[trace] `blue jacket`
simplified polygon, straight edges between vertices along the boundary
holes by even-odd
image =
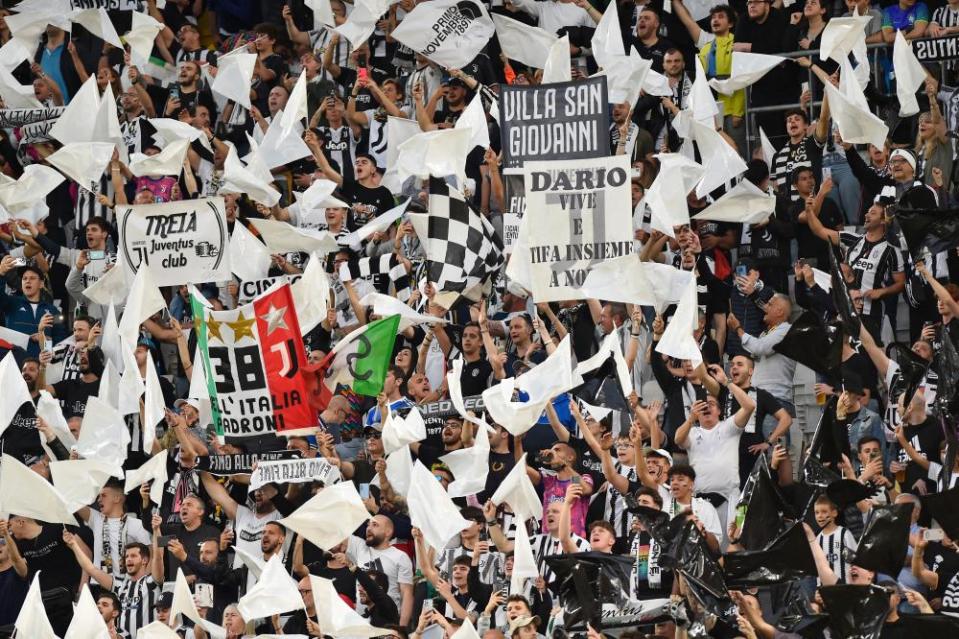
[[[8,295],[2,282],[0,282],[0,309],[3,313],[6,328],[30,335],[37,332],[40,319],[48,312],[56,317],[61,311],[50,302],[43,301],[37,302],[35,311],[30,301],[21,295]],[[51,338],[54,344],[65,338],[65,328],[62,323],[53,325]],[[31,356],[37,357],[40,352],[39,343],[31,340],[28,346],[27,353]]]

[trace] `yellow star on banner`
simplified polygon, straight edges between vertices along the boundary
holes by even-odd
[[[226,323],[230,327],[234,334],[234,342],[238,341],[245,335],[249,336],[251,339],[255,339],[251,328],[256,321],[255,318],[245,319],[241,310],[236,321]]]
[[[216,320],[211,317],[206,320],[208,331],[208,336],[214,336],[222,342],[224,341],[220,333],[220,327],[222,322]]]

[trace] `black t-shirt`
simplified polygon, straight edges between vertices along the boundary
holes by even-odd
[[[75,415],[84,415],[86,406],[89,397],[98,394],[100,382],[98,380],[91,382],[86,382],[81,379],[76,379],[72,380],[63,380],[52,385],[59,400],[66,416]]]
[[[932,460],[938,460],[940,442],[943,438],[942,430],[937,420],[933,418],[928,418],[919,425],[909,425],[903,424],[904,435],[916,451],[927,459]],[[909,459],[905,452],[900,450],[899,462],[907,462],[905,490],[910,491],[917,480],[927,478],[927,472],[917,464]],[[934,490],[934,485],[927,481],[927,485],[930,490]]]
[[[595,334],[595,326],[587,303],[582,303],[571,307],[561,308],[557,314],[559,320],[571,335],[573,351],[578,361],[584,361],[597,352],[598,346]]]
[[[40,534],[34,539],[16,539],[18,551],[27,563],[29,572],[28,579],[31,583],[38,570],[41,590],[46,590],[62,587],[67,588],[71,593],[75,593],[80,580],[81,570],[71,549],[62,541],[64,526],[60,524],[41,524],[42,528]],[[76,529],[69,527],[70,531],[76,533]]]
[[[575,471],[582,475],[589,475],[593,480],[594,489],[599,487],[602,482],[603,474],[601,460],[596,456],[583,439],[575,437],[570,437],[567,444],[577,452],[577,460]]]
[[[7,626],[15,623],[29,587],[28,581],[19,577],[14,569],[12,567],[0,572],[0,626]]]
[[[483,492],[480,496],[479,502],[483,503],[492,496],[505,478],[515,465],[515,457],[512,452],[502,453],[491,452],[489,455],[489,467],[486,484]]]
[[[810,266],[829,271],[829,243],[813,234],[808,225],[799,221],[798,217],[805,209],[805,202],[799,201],[790,203],[790,209],[795,225],[795,230],[798,247],[798,257],[802,259],[813,259],[817,261]],[[827,197],[824,201],[818,217],[825,228],[834,229],[841,228],[844,221],[841,213],[835,203]]]
[[[441,440],[442,431],[445,426],[446,418],[436,415],[424,416],[424,422],[426,429],[427,437],[423,442],[428,445],[442,447],[442,438]]]
[[[36,426],[36,416],[35,403],[25,402],[18,410],[0,439],[3,446],[3,452],[21,459],[24,455],[43,454],[39,432]]]
[[[162,531],[164,535],[175,535],[177,540],[181,542],[188,557],[199,559],[200,544],[209,539],[218,539],[221,531],[209,524],[201,523],[199,527],[192,531],[187,530],[182,524],[169,524],[163,526]],[[192,574],[192,570],[186,565],[179,562],[171,553],[167,552],[165,557],[166,563],[166,574],[176,576],[178,567],[183,569],[185,575]]]
[[[383,213],[393,207],[394,202],[391,192],[385,186],[378,186],[373,188],[367,187],[354,180],[344,178],[341,188],[341,192],[346,202],[352,206],[358,204],[368,207],[367,211],[362,212],[354,209],[350,210],[349,218],[347,224],[350,229],[355,229],[364,225],[378,215]]]
[[[253,102],[253,106],[257,107],[265,117],[269,112],[268,105],[268,96],[273,87],[281,83],[283,75],[289,70],[283,58],[279,55],[274,53],[261,60],[261,64],[275,73],[275,77],[271,80],[267,82],[254,79],[251,87],[256,93],[256,97]]]
[[[637,51],[641,57],[652,61],[652,69],[659,73],[663,73],[663,61],[666,52],[676,46],[673,43],[663,38],[657,38],[656,42],[649,46],[645,45],[637,38],[632,38],[631,44],[636,47]]]
[[[762,424],[765,416],[774,414],[783,408],[781,403],[766,390],[750,386],[744,390],[757,404],[749,423],[744,430],[755,432],[762,436]],[[735,396],[726,388],[722,388],[720,396],[721,414],[721,419],[726,419],[732,416],[739,410],[740,406]]]
[[[462,393],[464,397],[468,397],[482,394],[482,392],[491,386],[493,382],[493,371],[492,367],[486,359],[482,357],[474,362],[464,362],[462,373],[460,379]]]
[[[923,557],[928,567],[936,573],[938,577],[937,587],[931,598],[940,598],[942,602],[941,612],[959,617],[959,554],[936,541],[928,544]]]

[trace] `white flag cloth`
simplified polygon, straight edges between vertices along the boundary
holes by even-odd
[[[466,128],[471,129],[472,135],[470,142],[471,149],[477,145],[485,149],[490,147],[489,131],[487,122],[486,115],[480,95],[477,93],[463,111],[453,127],[459,129]]]
[[[329,301],[330,282],[323,266],[323,259],[314,252],[308,261],[301,278],[291,285],[291,289],[300,327],[301,334],[305,336],[326,318]]]
[[[90,191],[92,184],[99,188],[100,179],[112,157],[115,145],[107,142],[73,142],[65,145],[46,158],[48,162],[80,186]]]
[[[3,389],[4,401],[0,403],[0,436],[8,428],[12,420],[24,404],[32,402],[32,398],[15,359],[12,350],[0,362],[0,385]]]
[[[125,372],[125,367],[121,345],[122,341],[119,334],[119,326],[116,317],[115,306],[111,300],[106,304],[107,310],[102,322],[102,332],[100,340],[100,344],[106,359],[113,362],[120,373]],[[122,261],[119,261],[109,273],[115,270],[123,271]]]
[[[707,83],[720,94],[731,95],[736,91],[751,85],[758,81],[771,70],[787,59],[780,56],[743,52],[733,52],[732,59],[731,73],[729,78],[721,80],[714,78]]]
[[[421,462],[416,461],[413,468],[411,482],[407,498],[411,523],[421,530],[425,542],[438,551],[443,550],[452,538],[469,526],[470,522],[463,518],[458,507],[452,502],[448,493],[427,468]]]
[[[466,618],[457,631],[450,636],[450,639],[480,639],[480,638],[475,628],[469,618]]]
[[[332,581],[310,574],[311,589],[312,588],[317,619],[324,635],[335,637],[368,638],[389,635],[392,631],[371,626],[367,620],[346,604],[335,589]]]
[[[21,607],[14,625],[17,631],[17,636],[32,639],[59,639],[54,633],[44,607],[39,582],[40,570],[35,575]]]
[[[253,74],[257,59],[257,54],[249,53],[244,45],[218,58],[217,65],[217,73],[211,86],[213,92],[237,103],[247,109],[251,108],[249,93]]]
[[[271,254],[264,244],[250,232],[242,222],[238,221],[234,226],[229,245],[231,271],[242,281],[253,281],[262,279],[267,277],[272,261]]]
[[[104,369],[99,381],[97,396],[104,400],[114,407],[119,408],[120,376],[113,361],[107,359]]]
[[[872,20],[871,16],[859,16],[857,7],[856,15],[845,17],[839,17],[829,20],[821,34],[819,58],[823,60],[830,59],[840,62],[854,51],[859,41],[865,38],[865,29]]]
[[[593,405],[581,400],[579,401],[582,407],[591,418],[597,421],[601,421],[607,417],[612,412],[611,408],[602,407]]]
[[[33,59],[33,50],[28,48],[20,38],[13,37],[0,47],[0,66],[10,71],[14,70],[18,66],[24,61]]]
[[[64,416],[58,400],[45,390],[41,390],[39,394],[40,396],[36,408],[36,413],[38,417],[43,419],[54,431],[58,438],[68,450],[72,447],[76,445],[76,439],[70,431],[66,420]]]
[[[391,33],[392,37],[442,67],[457,69],[465,67],[476,58],[494,34],[494,26],[483,2],[476,0],[434,0],[418,4]]]
[[[386,475],[389,482],[392,487],[397,494],[406,495],[408,493],[412,475],[413,461],[409,447],[407,446],[391,454],[386,457]]]
[[[624,56],[626,52],[623,41],[618,12],[618,5],[614,3],[609,3],[606,8],[601,19],[597,25],[591,40],[592,52],[597,65],[604,69],[609,69],[612,65],[610,61],[613,56]]]
[[[293,131],[295,126],[301,124],[301,120],[308,118],[307,105],[307,80],[305,71],[302,71],[288,99],[281,116],[278,112],[276,119],[279,119],[281,123],[283,136],[289,136]]]
[[[190,145],[190,139],[178,139],[167,143],[160,152],[152,156],[134,153],[130,157],[130,171],[136,176],[160,177],[169,176],[179,176],[183,169],[185,158]]]
[[[767,168],[771,170],[773,166],[773,162],[776,151],[762,127],[759,127],[760,139],[763,157],[763,158],[767,165]]]
[[[838,127],[843,141],[847,143],[858,144],[870,143],[882,149],[889,131],[887,125],[869,110],[863,91],[852,73],[848,60],[844,60],[841,64],[840,86],[839,90],[830,83],[824,85],[829,102],[830,112]]]
[[[24,85],[19,82],[6,67],[0,67],[0,95],[6,108],[42,108],[41,103],[36,99],[33,84]]]
[[[401,184],[410,176],[425,179],[430,176],[443,177],[456,175],[461,181],[465,179],[465,167],[466,157],[472,149],[473,129],[448,128],[434,130],[417,134],[400,144],[398,160],[398,178]]]
[[[154,621],[148,625],[138,629],[136,639],[182,639],[179,635],[168,626],[159,621]]]
[[[510,586],[510,592],[520,593],[525,591],[526,579],[536,579],[539,575],[539,569],[532,551],[528,532],[526,526],[526,520],[517,516],[513,550],[514,560]]]
[[[128,294],[132,278],[127,272],[123,260],[118,260],[112,268],[105,273],[95,282],[83,291],[83,295],[93,302],[105,306],[115,305],[121,308]]]
[[[741,175],[748,168],[739,153],[715,130],[711,123],[707,126],[697,121],[690,122],[693,132],[693,136],[702,156],[705,160],[703,166],[704,174],[697,186],[696,192],[698,197],[703,197],[714,190]]]
[[[290,133],[284,133],[282,118],[285,112],[281,110],[272,119],[265,134],[260,142],[255,154],[267,169],[272,169],[280,167],[306,157],[312,157],[312,152],[302,139],[303,127],[297,120],[292,121]],[[248,163],[251,159],[252,153],[242,158]]]
[[[143,484],[153,480],[150,491],[150,500],[159,506],[162,499],[164,486],[168,479],[167,466],[167,451],[163,450],[156,454],[137,469],[126,471],[124,492],[128,493],[138,488]]]
[[[49,131],[49,136],[65,145],[73,143],[109,143],[117,147],[122,157],[126,157],[126,149],[120,129],[115,99],[111,87],[108,83],[101,97],[95,76],[91,75],[74,96]],[[94,163],[100,163],[101,152],[97,150]],[[103,162],[103,167],[110,159],[109,154]]]
[[[149,59],[152,52],[155,37],[164,26],[147,14],[133,11],[131,13],[132,18],[131,29],[124,36],[125,41],[129,44],[132,53],[142,59]]]
[[[305,5],[313,11],[314,23],[314,30],[318,30],[322,27],[327,27],[332,28],[336,26],[335,17],[332,10],[330,0],[305,0]]]
[[[373,306],[373,313],[384,317],[396,314],[400,315],[400,324],[398,330],[403,332],[407,327],[425,324],[432,325],[447,325],[447,320],[441,317],[417,313],[410,307],[394,297],[373,292],[366,294],[360,301],[361,306]]]
[[[645,199],[651,213],[651,227],[664,233],[670,237],[675,237],[673,227],[689,224],[689,212],[686,196],[702,178],[704,170],[702,166],[678,153],[667,153],[654,156],[660,161],[660,171],[647,191]]]
[[[81,25],[91,33],[101,39],[119,49],[123,49],[123,45],[118,34],[115,29],[106,10],[102,8],[90,9],[74,10],[70,16],[70,22]]]
[[[74,610],[73,617],[63,639],[110,639],[111,635],[96,604],[90,592],[88,584],[84,583],[81,588],[79,598]]]
[[[266,564],[257,582],[238,602],[238,609],[244,619],[255,619],[266,618],[270,616],[304,608],[303,599],[298,590],[297,583],[285,569],[282,558],[282,553],[275,553]]]
[[[200,406],[198,422],[199,426],[204,428],[212,424],[212,404],[208,390],[204,368],[202,365],[193,365],[190,386],[188,394],[188,398],[196,400]],[[192,362],[199,362],[199,345],[194,351]]]
[[[485,489],[489,468],[489,462],[490,446],[487,429],[483,426],[478,426],[476,430],[473,446],[448,453],[439,458],[446,464],[454,476],[454,481],[449,484],[447,492],[451,498],[467,497],[479,493]]]
[[[6,328],[7,327],[0,327],[0,339],[8,342],[13,345],[25,350],[29,347],[30,335]]]
[[[677,269],[671,265],[641,261],[638,254],[631,254],[603,261],[592,268],[580,290],[590,297],[633,304],[652,306],[660,313],[670,304],[678,302],[691,276],[690,272]],[[581,375],[586,373],[578,367],[577,370]]]
[[[385,186],[395,193],[401,192],[405,178],[401,179],[398,163],[400,145],[407,140],[420,133],[421,129],[415,120],[387,116],[387,139],[390,141],[386,152],[386,163],[387,169],[381,181],[381,185]]]
[[[530,518],[541,520],[543,515],[542,502],[539,497],[527,474],[526,453],[525,452],[501,483],[491,498],[492,502],[497,505],[505,502],[510,506],[518,521],[524,521]]]
[[[123,471],[109,463],[95,459],[79,459],[75,460],[52,461],[49,465],[50,472],[54,487],[64,500],[70,512],[74,512],[93,503],[101,490],[111,476],[122,477]]]
[[[234,546],[234,552],[243,565],[247,566],[250,573],[258,580],[263,572],[266,564],[262,559],[254,556],[239,546]]]
[[[226,639],[227,634],[224,628],[202,618],[197,609],[192,593],[181,568],[178,568],[173,592],[173,599],[169,617],[174,620],[177,614],[181,614],[203,628],[209,634],[212,639]]]
[[[77,451],[82,457],[102,460],[120,469],[127,457],[127,447],[130,442],[130,434],[123,417],[116,408],[109,405],[106,401],[92,395],[87,402],[77,443]]]
[[[321,255],[337,250],[338,244],[335,238],[329,232],[312,229],[300,229],[281,221],[262,219],[251,219],[250,221],[259,233],[264,242],[271,252],[278,253],[301,251],[307,253],[317,253]]]
[[[569,38],[568,35],[564,35],[551,45],[549,50],[546,62],[543,69],[542,84],[557,83],[568,82],[572,80]]]
[[[744,179],[701,212],[692,217],[696,219],[751,224],[761,223],[769,218],[775,210],[776,202],[776,197],[769,193],[764,192],[748,180]]]
[[[63,496],[48,482],[38,474],[10,455],[4,454],[0,466],[0,511],[9,515],[19,515],[32,518],[42,522],[56,524],[77,525],[77,521],[70,510]]]
[[[461,378],[464,362],[462,357],[458,357],[453,363],[452,369],[448,372],[446,376],[450,399],[454,407],[462,418],[476,425],[481,430],[492,431],[492,428],[483,420],[471,415],[467,412],[463,398],[461,386]]]
[[[903,117],[912,116],[919,112],[919,108],[915,93],[925,82],[927,73],[917,58],[910,45],[905,39],[902,31],[897,31],[894,44],[893,55],[893,66],[895,74],[897,96],[900,103],[899,115]]]
[[[696,67],[696,78],[693,82],[689,96],[689,101],[694,121],[707,126],[715,131],[715,117],[719,112],[704,70],[698,56],[694,56],[694,63]]]
[[[369,519],[370,515],[352,482],[341,482],[325,488],[287,517],[279,521],[285,526],[298,533],[314,544],[325,550],[329,550],[351,535],[361,524]]]
[[[544,69],[550,49],[558,37],[538,27],[530,26],[516,20],[494,13],[491,17],[494,23],[502,51],[508,58],[536,68]]]
[[[696,280],[692,277],[676,309],[655,349],[657,353],[662,353],[683,360],[690,360],[695,367],[702,360],[702,356],[697,342],[693,335],[693,331],[697,328],[699,308]]]
[[[357,0],[354,4],[353,9],[349,14],[346,22],[333,30],[350,41],[354,48],[358,47],[368,40],[375,28],[376,24],[397,0]]]
[[[343,238],[343,243],[353,247],[358,247],[362,241],[376,232],[382,231],[384,232],[405,214],[411,200],[407,197],[402,203],[375,217],[362,227],[350,233]]]
[[[618,331],[611,331],[603,340],[596,354],[584,362],[578,364],[575,369],[576,374],[583,375],[600,367],[611,355],[614,361],[616,372],[624,397],[628,397],[634,391],[630,371],[623,354]]]
[[[652,73],[652,61],[641,57],[634,47],[630,49],[629,55],[608,55],[609,66],[604,68],[602,73],[607,77],[608,95],[609,102],[615,104],[627,103],[634,108],[642,89],[653,95],[657,95],[647,87],[647,79]]]
[[[69,5],[61,5],[57,8],[47,7],[39,8],[35,10],[28,10],[24,9],[25,2],[21,2],[16,5],[19,13],[7,15],[5,20],[14,38],[19,40],[32,49],[36,49],[40,37],[48,23],[64,30],[70,30],[69,15],[70,9]]]
[[[140,333],[140,324],[166,307],[166,303],[159,290],[152,275],[151,267],[144,263],[142,263],[134,276],[125,308],[119,323],[119,334],[131,344],[136,344]]]
[[[396,413],[390,411],[382,427],[382,442],[384,453],[388,455],[410,444],[425,440],[427,435],[424,421],[419,409],[413,406],[405,418]]]
[[[64,176],[53,168],[39,164],[30,164],[25,167],[21,176],[16,180],[10,180],[0,185],[0,205],[13,217],[28,217],[33,224],[39,221],[31,215],[25,214],[35,210],[39,199],[40,201],[65,180]]]
[[[156,142],[161,142],[165,145],[180,139],[184,139],[190,141],[200,141],[205,148],[212,151],[212,148],[203,131],[184,122],[170,118],[151,118],[146,121],[157,131],[152,137]]]
[[[237,154],[235,147],[231,145],[224,163],[223,182],[218,192],[219,194],[228,193],[247,194],[256,201],[270,208],[280,200],[280,194],[272,185],[272,181],[267,179],[255,172],[254,167],[244,166]]]
[[[120,338],[121,349],[124,366],[120,384],[120,393],[118,409],[121,415],[127,415],[139,412],[139,400],[146,393],[145,380],[141,375],[135,356],[134,349],[126,339]]]
[[[832,282],[831,273],[814,268],[812,268],[814,283],[827,292],[831,291]]]
[[[494,422],[501,425],[514,436],[521,435],[530,429],[536,423],[550,401],[548,398],[535,401],[521,402],[512,400],[516,382],[515,378],[506,378],[499,383],[485,390],[482,394],[486,410]]]
[[[332,196],[337,187],[337,183],[324,179],[318,179],[311,184],[303,193],[296,193],[296,205],[298,206],[300,214],[305,217],[317,210],[322,210],[325,214],[325,209],[329,207],[340,208],[349,208],[348,204]],[[377,216],[377,219],[382,216]]]
[[[532,292],[532,287],[530,269],[531,269],[527,221],[528,217],[524,216],[520,220],[517,237],[513,245],[513,249],[506,266],[506,275],[510,282],[519,286],[528,292]]]

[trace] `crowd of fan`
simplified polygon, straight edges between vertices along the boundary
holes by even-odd
[[[809,585],[878,583],[889,591],[885,636],[895,637],[901,612],[959,614],[959,557],[955,540],[924,534],[933,524],[918,497],[955,487],[959,464],[936,417],[937,355],[952,337],[959,308],[955,249],[913,260],[900,242],[893,214],[903,197],[923,208],[947,208],[956,201],[955,136],[959,114],[956,63],[933,64],[915,117],[900,119],[891,83],[891,49],[874,49],[870,103],[892,126],[885,147],[854,147],[832,130],[821,83],[835,81],[836,65],[812,55],[778,67],[750,89],[750,106],[801,104],[757,119],[778,150],[768,165],[747,129],[745,92],[722,97],[724,137],[750,162],[745,178],[779,196],[770,221],[750,226],[708,222],[675,228],[675,239],[641,226],[634,239],[644,258],[695,271],[699,287],[701,365],[666,358],[654,350],[667,322],[648,308],[592,299],[536,305],[525,290],[499,279],[492,298],[441,308],[428,284],[415,291],[409,305],[451,322],[402,332],[382,394],[374,400],[341,387],[319,419],[319,434],[277,442],[307,457],[323,456],[363,490],[372,520],[329,553],[275,523],[324,487],[317,484],[267,485],[248,494],[244,476],[217,477],[201,469],[204,455],[242,452],[242,445],[222,443],[199,423],[198,405],[187,397],[195,342],[187,286],[167,291],[169,309],[142,324],[135,360],[143,373],[149,352],[159,367],[169,413],[153,450],[143,450],[138,414],[130,417],[129,469],[166,448],[169,480],[158,508],[149,501],[149,486],[126,496],[122,482],[108,481],[96,503],[77,512],[76,528],[16,516],[0,522],[0,626],[12,627],[32,577],[39,571],[48,617],[62,636],[81,583],[97,584],[97,605],[115,637],[131,637],[154,619],[169,624],[183,637],[206,637],[205,630],[169,617],[172,595],[162,587],[184,569],[202,613],[236,638],[271,632],[320,636],[308,574],[328,576],[346,602],[397,639],[439,630],[449,637],[469,618],[484,638],[541,636],[562,630],[557,581],[544,558],[587,550],[628,556],[635,564],[628,590],[636,600],[687,596],[685,584],[657,562],[658,548],[625,499],[694,521],[714,554],[737,550],[739,493],[759,457],[767,457],[782,491],[804,512],[801,464],[817,422],[811,407],[797,420],[796,361],[773,350],[803,308],[829,321],[838,313],[813,269],[828,271],[833,246],[864,330],[844,343],[839,377],[817,376],[814,392],[848,431],[847,453],[837,473],[871,487],[873,496],[852,504],[816,497],[805,526],[818,571]],[[101,90],[112,84],[128,153],[159,153],[148,118],[172,117],[203,131],[213,153],[196,141],[180,176],[135,178],[117,155],[93,190],[68,182],[47,197],[50,215],[40,223],[12,219],[1,228],[4,326],[31,335],[29,349],[14,352],[33,398],[45,389],[59,400],[74,436],[105,367],[98,341],[105,310],[82,296],[117,260],[113,207],[212,196],[218,192],[228,142],[248,149],[245,132],[260,140],[302,71],[308,80],[308,125],[304,138],[314,156],[273,172],[284,199],[272,209],[235,194],[224,195],[230,229],[255,217],[304,224],[291,199],[319,179],[332,180],[349,208],[328,208],[319,227],[341,238],[410,195],[420,211],[427,206],[425,185],[413,182],[398,194],[379,184],[387,162],[387,116],[414,118],[423,130],[451,127],[476,92],[492,98],[504,83],[537,84],[540,72],[506,60],[495,42],[463,69],[441,69],[389,37],[416,0],[401,0],[383,16],[369,42],[356,48],[332,30],[316,29],[304,3],[167,0],[164,8],[149,0],[143,8],[163,24],[154,54],[177,67],[175,81],[158,82],[120,51],[78,27],[71,34],[50,25],[41,36],[33,65],[13,71],[45,106],[66,105],[91,73]],[[535,367],[568,333],[577,361],[591,357],[610,332],[619,332],[634,385],[630,395],[584,403],[563,394],[530,432],[516,438],[494,423],[485,491],[457,501],[470,525],[441,553],[430,553],[385,474],[381,416],[445,399],[448,363],[461,356],[464,396]],[[625,40],[667,77],[675,95],[611,106],[611,146],[634,159],[633,204],[638,204],[657,173],[655,154],[682,142],[669,122],[687,104],[696,55],[710,78],[729,75],[732,50],[759,53],[816,50],[828,19],[854,10],[871,17],[866,42],[890,44],[897,29],[910,39],[959,33],[959,4],[910,0],[871,6],[868,0],[710,3],[618,3]],[[509,592],[515,524],[510,513],[488,500],[525,451],[530,478],[541,494],[545,516],[530,541],[542,574],[522,592]],[[877,504],[914,504],[909,553],[898,574],[878,575],[845,560]],[[596,71],[587,44],[601,12],[584,0],[494,2],[491,11],[570,36],[575,79]],[[233,547],[265,560],[278,553],[298,582],[306,608],[282,619],[242,619],[235,604],[255,577],[233,555]],[[340,283],[332,266],[359,255],[345,245],[329,259],[335,302],[325,321],[306,338],[312,363],[371,316],[357,301],[368,291],[391,292],[379,278]],[[3,450],[47,478],[49,460],[74,457],[30,405],[23,405],[3,435]],[[492,149],[474,149],[467,161],[469,198],[498,225],[506,207],[496,122],[489,117]],[[474,427],[458,416],[427,416],[427,439],[410,447],[445,488],[454,478],[438,457],[472,445]],[[242,45],[257,55],[249,110],[210,93],[218,56]],[[424,254],[411,223],[402,222],[364,242],[360,255],[397,254],[415,275]],[[778,637],[768,597],[736,592],[740,629],[723,636]],[[899,338],[931,366],[913,398],[892,395],[900,369],[883,347]],[[19,143],[17,128],[2,132],[3,172],[14,177],[55,150],[54,142]],[[235,308],[240,290],[236,281],[201,287],[215,308]],[[271,275],[301,273],[306,255],[274,255]],[[632,633],[681,638],[685,630],[663,622]],[[691,214],[714,201],[688,196]],[[330,0],[338,24],[351,7]],[[0,18],[0,43],[11,36]]]

